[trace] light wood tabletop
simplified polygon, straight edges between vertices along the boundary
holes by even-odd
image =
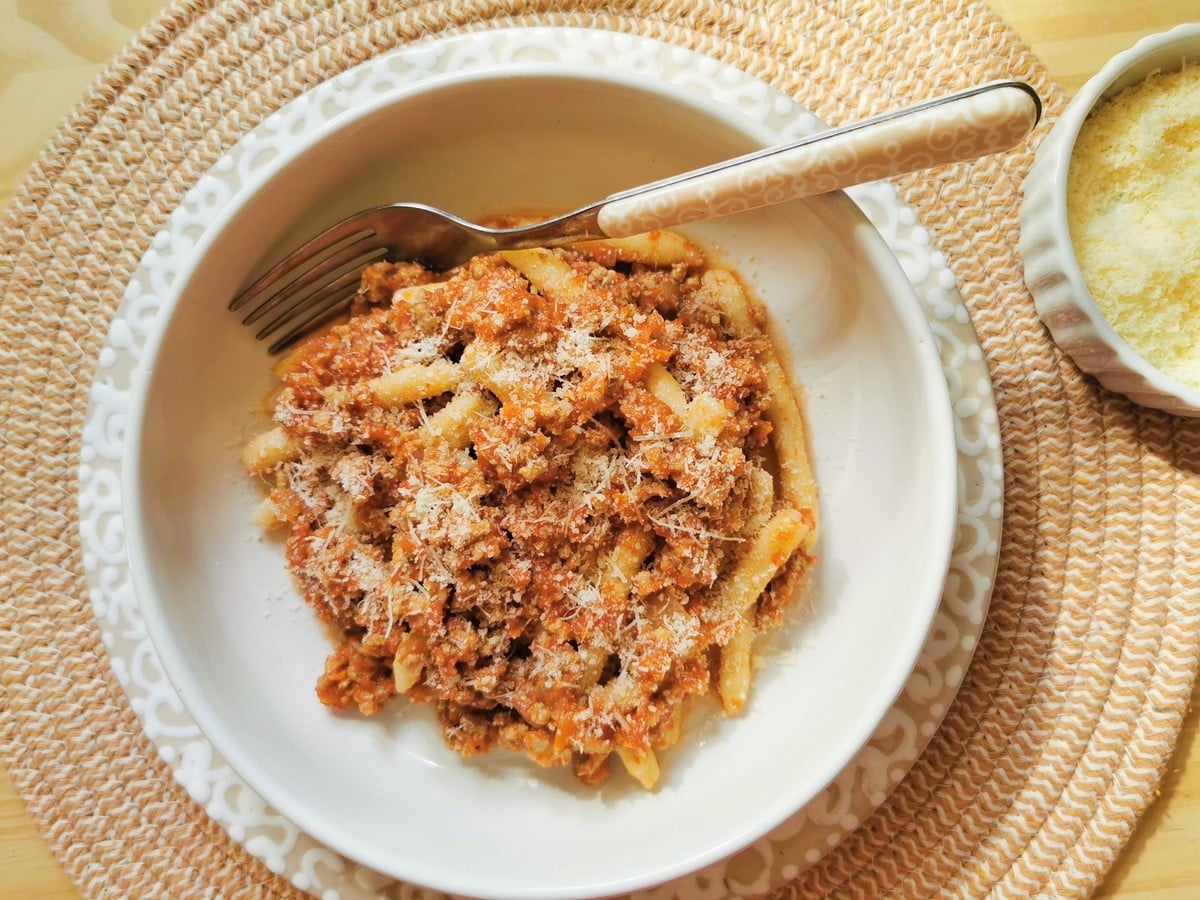
[[[0,127],[5,138],[0,144],[0,206],[6,206],[21,176],[89,82],[124,43],[166,3],[161,0],[0,0]],[[1139,37],[1200,17],[1198,0],[991,0],[992,8],[1026,41],[1068,92],[1073,92],[1113,54],[1133,44]],[[1100,891],[1102,897],[1190,900],[1200,896],[1200,746],[1196,740],[1200,705],[1194,702],[1158,798],[1149,809]],[[74,898],[80,896],[58,864],[10,784],[6,773],[0,768],[0,900]]]

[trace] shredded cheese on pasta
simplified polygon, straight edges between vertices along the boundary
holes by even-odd
[[[413,264],[375,264],[367,270],[350,320],[307,340],[276,368],[282,384],[273,397],[276,428],[248,444],[243,462],[269,485],[268,514],[286,533],[286,556],[309,604],[341,635],[316,689],[323,704],[374,714],[397,694],[436,705],[446,741],[465,756],[503,745],[546,765],[571,764],[585,783],[603,781],[613,756],[646,788],[660,777],[655,752],[678,741],[688,700],[713,693],[731,713],[745,702],[752,634],[778,624],[811,560],[818,511],[795,396],[771,389],[779,360],[743,296],[729,306],[731,275],[705,280],[711,270],[697,247],[676,235],[665,233],[565,250],[484,255],[441,277]]]

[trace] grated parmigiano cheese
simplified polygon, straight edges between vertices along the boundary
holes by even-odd
[[[1082,274],[1107,321],[1135,351],[1164,374],[1200,389],[1200,64],[1189,64],[1180,71],[1154,74],[1095,108],[1081,127],[1069,170],[1067,191],[1069,227]]]
[[[286,532],[286,555],[308,601],[339,636],[316,688],[319,699],[333,708],[375,714],[397,694],[436,704],[446,740],[465,755],[500,746],[524,752],[542,765],[571,764],[589,785],[604,779],[610,754],[647,753],[677,742],[685,703],[719,690],[712,663],[749,615],[756,630],[772,627],[813,559],[797,544],[778,551],[749,605],[732,611],[721,601],[726,580],[746,578],[743,563],[776,512],[792,504],[770,473],[779,445],[766,412],[787,394],[771,387],[765,366],[776,357],[765,333],[728,327],[704,305],[702,255],[697,248],[698,269],[609,268],[578,250],[542,251],[536,256],[552,275],[586,288],[557,297],[538,268],[526,274],[498,254],[484,255],[441,277],[412,264],[377,263],[364,271],[361,295],[367,308],[300,347],[276,397],[277,447],[289,449],[266,461],[251,452],[247,465],[268,484],[274,517]],[[436,367],[455,375],[405,394],[406,373]],[[651,370],[670,380],[679,396],[679,413],[649,388]],[[464,420],[459,397],[475,412]],[[392,392],[379,403],[381,382]]]

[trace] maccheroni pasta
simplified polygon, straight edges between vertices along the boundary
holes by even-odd
[[[804,419],[757,310],[732,272],[709,265],[699,247],[675,233],[657,232],[635,238],[483,255],[444,275],[407,263],[368,266],[349,320],[302,342],[275,366],[280,382],[271,399],[275,427],[247,442],[242,461],[270,490],[256,517],[263,526],[284,529],[287,561],[309,604],[339,635],[316,689],[326,705],[373,715],[396,695],[436,706],[446,742],[465,756],[500,746],[521,752],[543,765],[569,765],[589,785],[603,780],[614,757],[646,789],[659,781],[658,752],[680,740],[688,701],[710,694],[734,714],[749,697],[755,636],[778,624],[811,562],[817,526],[817,496],[807,457]]]

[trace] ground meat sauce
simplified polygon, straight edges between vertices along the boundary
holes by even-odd
[[[286,557],[308,603],[339,637],[316,688],[322,704],[373,715],[400,691],[415,702],[435,704],[447,743],[466,756],[502,745],[546,765],[570,763],[588,784],[604,779],[610,752],[663,747],[677,740],[686,699],[713,692],[719,651],[741,627],[743,612],[717,602],[722,581],[772,509],[762,510],[763,479],[771,479],[769,394],[760,357],[773,351],[764,333],[736,334],[701,282],[703,256],[665,266],[625,262],[605,243],[578,250],[554,250],[588,286],[582,299],[540,293],[500,254],[482,256],[443,276],[413,264],[377,263],[366,269],[350,320],[304,342],[281,365],[273,416],[294,451],[265,470],[272,516],[286,529]],[[439,361],[455,366],[454,389],[413,402],[380,404],[372,379]],[[665,367],[690,399],[706,393],[724,408],[719,432],[696,434],[647,384],[653,366]],[[750,614],[757,630],[776,625],[810,559],[802,549],[782,564]],[[439,440],[431,425],[456,397],[476,403],[462,441]],[[487,363],[493,387],[460,372],[465,354]],[[625,553],[637,564],[624,575],[616,561]]]

